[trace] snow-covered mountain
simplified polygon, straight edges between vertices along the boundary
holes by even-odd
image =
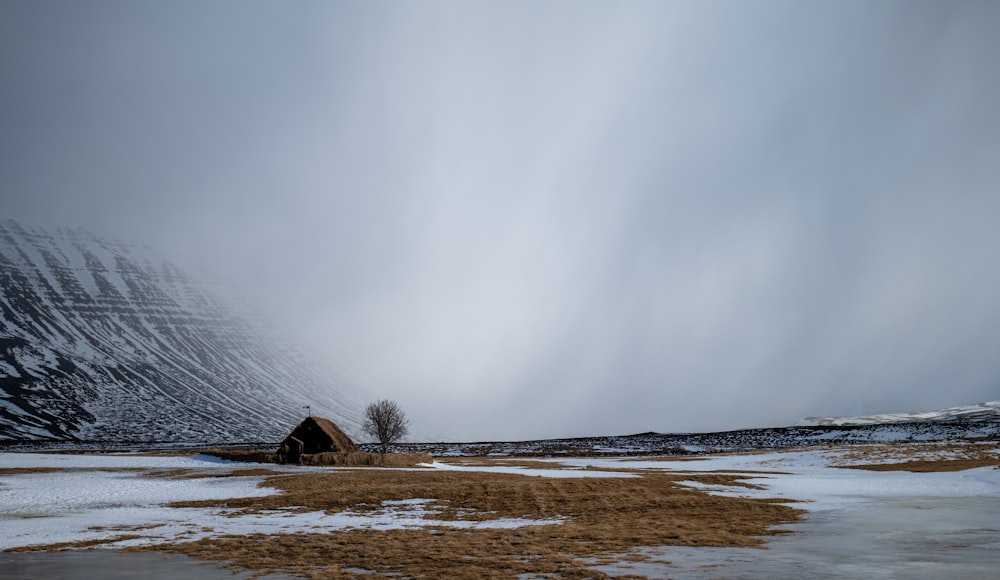
[[[282,342],[227,301],[145,247],[102,240],[82,230],[49,232],[8,221],[0,223],[0,440],[21,439],[238,442],[280,440],[304,415],[307,404],[314,413],[330,417],[352,435],[359,433],[361,406],[357,391],[302,352]]]
[[[962,422],[985,421],[1000,421],[1000,401],[992,401],[979,403],[974,405],[955,407],[931,411],[892,413],[861,416],[843,417],[807,417],[796,424],[799,426],[841,426],[887,424],[919,422]]]

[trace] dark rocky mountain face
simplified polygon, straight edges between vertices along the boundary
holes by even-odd
[[[0,440],[86,440],[184,442],[278,441],[305,416],[304,406],[335,421],[348,433],[359,433],[361,406],[358,394],[333,372],[316,364],[314,360],[275,338],[209,289],[144,247],[101,240],[84,231],[63,231],[53,234],[9,221],[0,223]]]

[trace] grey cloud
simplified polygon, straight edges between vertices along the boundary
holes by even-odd
[[[266,311],[355,371],[371,391],[400,399],[422,431],[477,438],[715,429],[794,422],[801,416],[940,407],[998,398],[1000,260],[1000,70],[993,64],[1000,11],[990,2],[698,3],[627,2],[399,3],[35,3],[7,2],[0,37],[0,121],[7,130],[0,144],[6,215],[38,223],[78,224],[146,242],[237,288]]]

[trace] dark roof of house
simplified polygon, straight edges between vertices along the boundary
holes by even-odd
[[[307,453],[326,452],[353,452],[358,450],[353,441],[334,423],[328,419],[316,416],[309,416],[298,425],[286,439],[294,438],[306,443]]]

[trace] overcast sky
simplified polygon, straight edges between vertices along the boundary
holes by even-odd
[[[398,399],[419,432],[468,439],[509,439],[786,425],[804,417],[937,408],[1000,398],[1000,2],[886,1],[495,2],[27,1],[0,0],[0,215],[43,227],[84,226],[98,235],[143,241],[196,275],[227,283],[267,315],[348,368],[370,394]]]

